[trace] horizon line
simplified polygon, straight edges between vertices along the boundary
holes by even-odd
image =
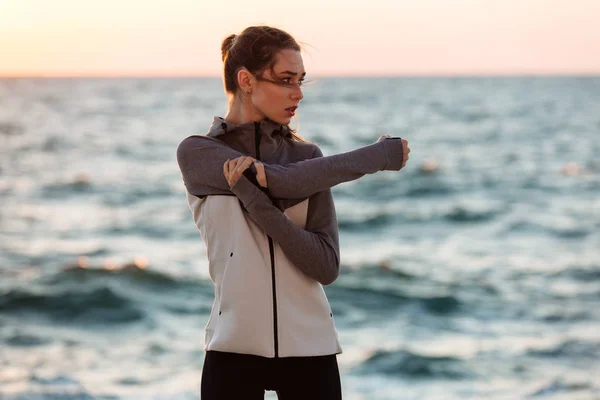
[[[443,78],[466,77],[578,77],[600,77],[600,71],[579,71],[561,72],[557,71],[553,72],[531,72],[533,71],[514,72],[464,72],[432,73],[377,73],[373,74],[361,73],[326,73],[310,75],[311,79],[326,78]],[[16,79],[23,78],[46,79],[100,78],[136,78],[141,79],[172,78],[217,78],[221,79],[222,75],[210,74],[205,74],[152,73],[148,74],[140,73],[94,73],[72,74],[53,73],[47,74],[41,73],[19,74],[4,74],[0,71],[0,79]]]

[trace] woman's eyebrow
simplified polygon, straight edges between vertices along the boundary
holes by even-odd
[[[280,73],[281,74],[288,74],[293,76],[297,76],[298,74],[296,72],[292,72],[292,71],[287,70]],[[306,72],[305,72],[301,75],[302,77],[306,75]]]

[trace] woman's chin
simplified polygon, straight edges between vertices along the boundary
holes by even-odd
[[[281,117],[273,118],[269,117],[272,121],[277,122],[276,123],[285,125],[290,123],[291,119],[291,117],[287,116],[283,116]]]

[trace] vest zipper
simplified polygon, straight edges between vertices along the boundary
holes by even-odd
[[[278,342],[277,325],[278,321],[277,314],[277,307],[276,284],[275,271],[274,248],[273,241],[271,237],[267,235],[269,243],[270,258],[271,264],[272,288],[273,299],[274,341],[274,348],[275,358],[279,358],[278,351]],[[261,161],[260,152],[260,142],[261,138],[260,127],[260,122],[254,122],[255,130],[255,139],[256,159]]]

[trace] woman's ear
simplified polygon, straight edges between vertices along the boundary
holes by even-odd
[[[251,92],[255,81],[254,77],[246,68],[242,67],[237,74],[238,86],[242,92],[246,93]]]

